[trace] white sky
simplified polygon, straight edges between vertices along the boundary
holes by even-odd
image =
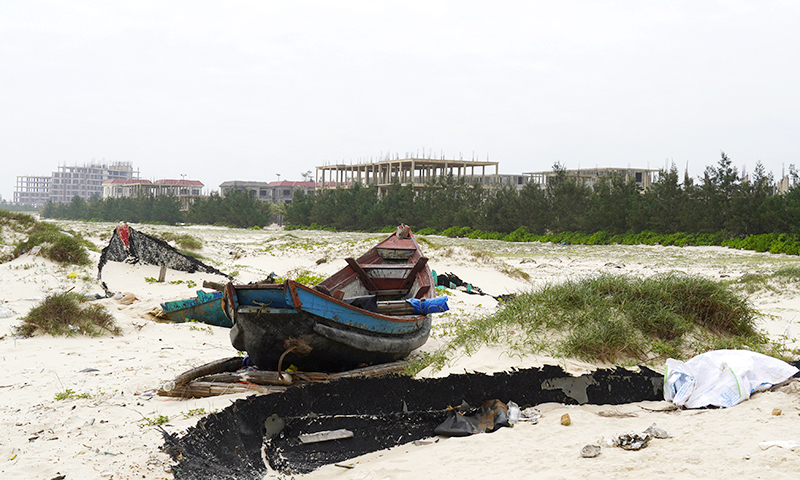
[[[289,1],[142,1],[118,2],[2,0],[0,8],[0,195],[11,201],[17,175],[49,175],[60,164],[129,161],[148,179],[187,177],[200,180],[211,190],[225,180],[301,180],[301,173],[326,163],[363,161],[383,155],[410,152],[500,161],[500,174],[547,170],[558,160],[568,168],[604,166],[662,168],[669,160],[696,177],[725,151],[737,167],[751,171],[758,160],[779,177],[783,165],[800,163],[800,2],[776,1],[492,1]]]

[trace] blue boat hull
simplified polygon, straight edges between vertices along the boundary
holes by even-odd
[[[196,321],[211,325],[231,328],[233,325],[232,321],[226,316],[222,307],[222,292],[207,293],[201,290],[197,291],[198,296],[190,299],[161,303],[162,311],[162,317],[166,318],[171,321],[179,323],[190,321]]]
[[[235,323],[231,331],[231,340],[235,349],[247,352],[253,362],[261,369],[275,370],[283,355],[297,339],[312,350],[308,354],[287,353],[282,362],[283,368],[293,365],[305,371],[341,371],[368,365],[390,362],[403,358],[426,342],[430,332],[431,320],[430,315],[415,315],[393,318],[360,309],[317,292],[305,286],[289,281],[282,285],[260,286],[236,286],[229,284],[228,291],[235,291],[236,299]],[[294,308],[298,302],[302,308]]]
[[[406,309],[410,305],[406,300],[429,300],[435,296],[432,273],[408,227],[401,228],[357,259],[346,258],[347,266],[313,288],[288,280],[282,284],[226,285],[223,300],[224,313],[232,320],[231,341],[235,349],[246,352],[259,368],[272,370],[291,365],[307,371],[339,371],[401,359],[426,342],[430,332],[431,318],[427,313],[415,313]]]

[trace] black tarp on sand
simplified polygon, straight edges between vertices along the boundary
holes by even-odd
[[[620,368],[574,377],[567,374],[559,367],[544,367],[489,375],[481,374],[452,375],[442,378],[417,380],[405,376],[347,379],[289,389],[285,393],[250,397],[236,402],[224,410],[202,419],[183,436],[165,434],[165,449],[177,463],[173,470],[177,479],[260,479],[269,471],[262,458],[266,458],[272,469],[288,474],[309,472],[323,465],[340,462],[363,454],[433,436],[433,429],[446,418],[448,406],[458,406],[464,402],[475,408],[488,399],[511,400],[522,406],[553,402],[569,404],[620,404],[639,401],[663,399],[663,376],[647,368],[635,372]],[[353,430],[354,438],[310,444],[300,444],[297,435],[339,429]],[[265,423],[274,414],[286,423],[285,429],[271,439],[265,439]]]
[[[98,266],[98,280],[101,280],[103,268],[108,261],[135,263],[140,263],[159,266],[164,266],[171,269],[190,273],[201,272],[219,275],[229,279],[232,278],[215,268],[205,264],[193,257],[181,253],[164,241],[138,231],[126,225],[121,225],[115,229],[109,243],[102,251]]]

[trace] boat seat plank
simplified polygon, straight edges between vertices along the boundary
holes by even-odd
[[[408,274],[401,288],[410,289],[413,284],[418,273],[427,265],[428,259],[427,257],[421,257],[414,265],[410,272]]]
[[[357,263],[355,259],[351,257],[347,257],[345,260],[352,270],[354,271],[361,281],[363,285],[369,292],[373,293],[378,291],[378,289],[371,278],[362,267],[362,266]]]
[[[359,265],[365,270],[374,269],[401,270],[402,269],[413,269],[414,265],[410,264],[387,264],[379,263],[377,264],[363,264]]]
[[[422,297],[426,295],[430,289],[430,285],[425,285],[420,287],[417,291],[414,296],[414,298],[418,299],[422,299]]]

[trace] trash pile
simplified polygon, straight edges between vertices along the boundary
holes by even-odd
[[[490,296],[496,300],[508,301],[514,298],[516,294],[505,294],[496,296],[485,293],[478,287],[470,283],[465,282],[456,275],[452,273],[446,273],[438,274],[433,270],[434,284],[438,287],[448,288],[475,295],[486,295]]]

